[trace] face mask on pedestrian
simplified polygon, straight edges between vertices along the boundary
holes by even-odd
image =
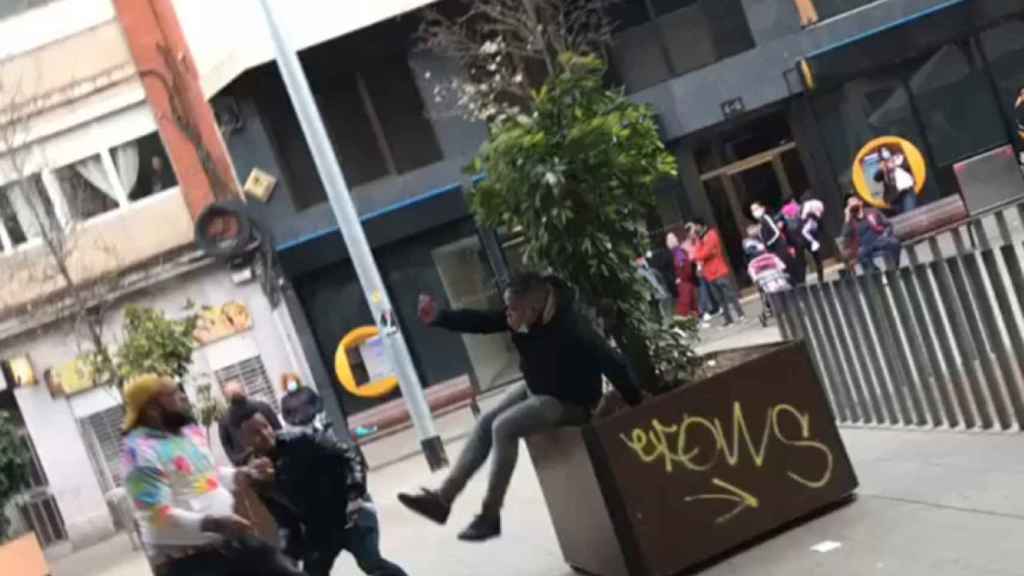
[[[762,219],[765,213],[765,208],[758,206],[756,206],[751,208],[753,219],[758,220]]]

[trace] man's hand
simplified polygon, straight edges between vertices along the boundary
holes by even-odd
[[[433,324],[438,318],[439,314],[439,310],[436,302],[432,296],[426,294],[422,294],[419,296],[418,313],[419,318],[424,324],[429,325]]]
[[[243,484],[251,485],[255,483],[264,483],[271,482],[274,477],[274,467],[272,462],[266,457],[254,458],[247,466],[242,467],[237,470],[237,476]]]
[[[200,528],[203,532],[214,533],[232,539],[240,538],[252,532],[252,526],[248,520],[236,515],[233,514],[229,515],[206,516],[201,520]]]

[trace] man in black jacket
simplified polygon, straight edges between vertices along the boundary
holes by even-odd
[[[368,576],[407,576],[401,568],[382,557],[379,548],[379,522],[367,489],[365,460],[353,445],[340,443],[328,434],[313,435],[306,432],[276,432],[260,411],[251,406],[234,413],[233,422],[241,431],[243,442],[259,456],[269,458],[274,467],[273,481],[268,485],[258,486],[256,490],[284,533],[285,551],[290,557],[303,559],[303,570],[310,576],[328,576],[337,557],[342,550],[349,550],[360,567]]]
[[[429,296],[421,296],[419,314],[425,324],[460,332],[485,334],[509,331],[520,356],[520,366],[525,382],[514,387],[496,407],[479,419],[465,448],[451,472],[438,491],[424,489],[420,494],[400,494],[399,499],[408,508],[440,524],[446,523],[453,501],[493,450],[494,462],[482,511],[459,538],[466,541],[483,541],[500,535],[500,511],[517,460],[519,439],[563,425],[584,423],[602,396],[602,375],[608,377],[628,403],[637,404],[642,398],[628,365],[575,309],[571,291],[558,279],[530,273],[514,279],[505,294],[506,309],[492,311],[440,310]]]

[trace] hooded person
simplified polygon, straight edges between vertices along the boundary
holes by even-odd
[[[399,500],[409,509],[439,524],[445,524],[455,500],[489,456],[493,456],[491,473],[481,512],[458,537],[466,541],[482,541],[501,535],[500,512],[517,459],[520,439],[561,426],[585,423],[602,397],[603,377],[607,377],[628,403],[634,405],[641,401],[642,396],[627,362],[595,330],[588,319],[577,313],[572,292],[560,279],[527,272],[513,279],[505,293],[506,308],[488,311],[441,310],[430,296],[420,296],[419,317],[426,325],[458,332],[483,334],[508,332],[519,353],[524,383],[514,386],[494,409],[481,416],[473,430],[466,446],[448,476],[437,490],[425,489],[417,494],[399,494]]]
[[[282,427],[277,415],[271,406],[265,402],[249,398],[244,386],[239,380],[230,380],[222,386],[224,395],[228,403],[228,409],[218,424],[221,444],[229,460],[236,466],[240,466],[246,463],[251,456],[251,452],[242,442],[240,428],[232,423],[237,419],[236,413],[245,410],[250,406],[255,407],[273,427],[275,431],[279,431]]]

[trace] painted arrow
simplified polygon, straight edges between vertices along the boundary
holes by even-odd
[[[759,500],[755,497],[747,492],[728,483],[718,478],[713,478],[712,485],[730,492],[719,494],[703,494],[686,497],[685,501],[689,502],[701,500],[726,500],[734,502],[737,504],[736,508],[726,514],[716,518],[715,523],[722,523],[726,522],[748,508],[759,508]]]

